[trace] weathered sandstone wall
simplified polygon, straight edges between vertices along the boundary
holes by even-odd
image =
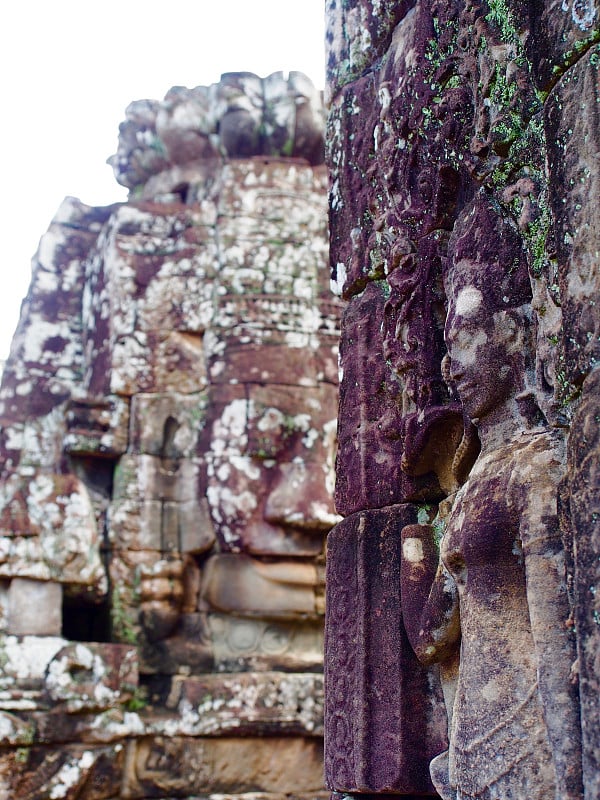
[[[328,536],[326,648],[326,773],[329,787],[339,794],[440,796],[446,800],[555,800],[600,798],[600,565],[599,394],[600,316],[599,218],[600,152],[600,9],[594,0],[505,1],[327,0],[331,261],[335,288],[345,301],[340,348],[341,372],[336,507],[345,518]]]

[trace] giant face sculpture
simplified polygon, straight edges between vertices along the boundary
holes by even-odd
[[[208,371],[216,379],[209,392],[205,446],[207,484],[206,495],[219,550],[208,559],[201,595],[210,608],[247,616],[278,618],[311,617],[322,612],[323,579],[321,563],[326,533],[337,520],[332,499],[337,394],[334,375],[336,347],[333,317],[328,317],[332,332],[306,329],[306,321],[315,316],[303,304],[283,305],[280,297],[274,311],[271,298],[254,298],[252,316],[249,320],[247,300],[228,297],[223,301],[229,311],[238,306],[238,324],[232,329],[213,328],[215,356]],[[276,322],[284,308],[287,330],[278,332]],[[328,309],[321,305],[321,322],[327,322]]]
[[[148,347],[149,369],[125,372],[119,362],[117,366],[131,388],[142,382],[132,399],[131,444],[119,465],[110,512],[109,537],[115,550],[111,565],[114,587],[125,587],[122,603],[131,610],[131,624],[135,630],[138,606],[148,664],[161,671],[174,669],[177,661],[205,668],[226,638],[256,640],[256,624],[239,620],[286,620],[287,630],[277,629],[278,641],[310,632],[311,664],[319,661],[321,618],[323,611],[323,555],[325,534],[337,520],[332,500],[337,394],[337,304],[313,299],[319,284],[315,276],[299,274],[292,280],[305,299],[255,291],[257,287],[280,286],[286,282],[286,270],[302,271],[290,257],[290,245],[263,244],[258,223],[253,221],[256,231],[242,259],[256,259],[256,247],[270,248],[269,259],[246,269],[236,263],[205,282],[200,302],[211,296],[203,334],[181,331],[177,333],[203,370],[185,369],[185,382],[173,371],[161,375]],[[250,166],[252,181],[268,181],[269,165]],[[131,218],[125,219],[125,238],[134,238]],[[243,249],[237,239],[228,246],[229,257]],[[137,319],[144,319],[143,296],[137,299]],[[140,576],[139,600],[128,588]],[[304,245],[291,247],[293,253],[306,256]],[[134,269],[144,264],[137,254]],[[169,286],[168,273],[164,282],[165,297]],[[191,314],[191,325],[196,325],[198,315]],[[303,199],[300,207],[312,214]]]
[[[56,341],[49,344],[47,371],[62,391],[49,390],[50,413],[41,428],[53,431],[53,448],[41,465],[47,472],[74,472],[84,495],[90,495],[96,518],[89,548],[94,560],[94,597],[107,589],[97,542],[103,537],[110,590],[103,596],[104,610],[112,608],[112,625],[105,625],[100,637],[128,642],[141,635],[146,663],[152,671],[175,671],[180,659],[191,664],[171,640],[198,645],[193,669],[209,669],[219,635],[215,630],[216,615],[268,620],[309,618],[318,633],[322,608],[322,561],[325,533],[337,519],[332,502],[337,376],[337,306],[322,299],[326,286],[325,168],[308,166],[322,144],[318,107],[313,120],[304,119],[304,105],[290,102],[289,87],[301,95],[307,88],[292,74],[290,85],[278,74],[265,81],[285,107],[288,136],[304,136],[295,160],[241,158],[232,139],[225,146],[238,158],[227,160],[216,150],[172,149],[186,138],[169,116],[174,106],[194,107],[200,133],[215,135],[213,114],[227,114],[227,103],[208,109],[206,92],[173,92],[163,104],[145,104],[143,120],[134,114],[122,130],[117,175],[146,199],[98,212],[81,207],[66,209],[66,234],[58,236],[53,268],[63,269],[65,253],[75,251],[78,280],[73,288],[73,375],[54,370]],[[151,159],[143,172],[129,171],[139,149],[153,151],[146,138],[165,136],[168,167]],[[220,96],[233,83],[261,85],[257,76],[231,76],[208,92]],[[28,351],[10,367],[27,375]],[[10,408],[20,436],[20,409],[15,401]],[[68,591],[88,573],[68,574]],[[140,126],[148,133],[143,142],[129,135]],[[72,220],[82,232],[73,247]],[[6,452],[15,463],[22,451]],[[86,635],[63,625],[75,638]],[[61,318],[51,331],[66,328]],[[24,317],[24,330],[36,320]],[[277,147],[261,138],[260,147]],[[16,473],[6,487],[18,485]],[[312,654],[319,660],[317,639]],[[60,630],[60,608],[54,629]]]
[[[321,110],[317,94],[302,76],[276,74],[264,80],[248,74],[226,76],[216,87],[172,90],[162,103],[141,102],[130,106],[114,165],[119,179],[133,190],[134,200],[105,209],[90,209],[73,200],[64,204],[39,252],[32,285],[0,393],[0,661],[11,663],[0,675],[4,708],[16,709],[41,710],[32,726],[14,716],[15,745],[26,745],[27,757],[9,751],[0,758],[0,782],[12,796],[48,796],[102,784],[101,793],[143,796],[221,791],[316,792],[321,785],[323,570],[325,532],[334,521],[332,475],[336,409],[338,309],[326,297],[327,217]],[[76,739],[119,740],[110,751],[92,744],[78,761],[76,786],[71,784],[72,753],[62,711],[78,710]],[[281,763],[302,763],[301,778],[271,766],[281,744]],[[243,757],[230,769],[237,740]],[[137,693],[138,672],[149,704]],[[274,783],[263,780],[265,771],[278,773]]]
[[[333,510],[331,495],[331,470],[335,425],[336,395],[334,386],[302,388],[278,384],[250,385],[247,396],[231,399],[213,424],[208,454],[208,484],[207,495],[219,542],[223,550],[260,556],[301,557],[318,555],[322,550],[324,534],[338,519]]]

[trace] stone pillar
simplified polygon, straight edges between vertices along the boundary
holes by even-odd
[[[600,795],[600,718],[597,698],[600,678],[598,626],[600,607],[597,596],[600,592],[598,521],[599,454],[596,430],[598,422],[598,362],[600,358],[600,221],[597,203],[592,201],[600,189],[598,105],[600,101],[600,82],[599,10],[593,2],[579,3],[543,4],[536,17],[536,43],[542,55],[537,64],[536,77],[541,90],[549,93],[544,105],[549,167],[549,189],[556,254],[555,288],[560,298],[563,325],[557,336],[558,351],[555,370],[563,417],[570,426],[565,494],[568,513],[565,522],[565,537],[571,548],[575,627],[577,632],[582,722],[584,790],[586,800]]]
[[[345,518],[328,536],[327,600],[328,608],[325,645],[328,655],[326,666],[326,781],[340,792],[381,793],[428,793],[432,791],[428,768],[429,760],[446,745],[446,722],[436,672],[421,666],[411,648],[403,628],[400,586],[401,531],[403,527],[416,521],[418,509],[412,503],[358,512]]]

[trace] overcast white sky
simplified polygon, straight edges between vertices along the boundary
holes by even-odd
[[[0,188],[0,247],[2,286],[0,293],[0,359],[6,358],[17,321],[21,299],[26,295],[31,273],[30,261],[42,236],[65,195],[72,195],[91,205],[104,205],[126,199],[126,190],[117,184],[105,159],[116,151],[119,124],[130,101],[143,98],[161,99],[172,85],[197,86],[217,82],[222,72],[246,70],[265,76],[277,70],[305,72],[320,89],[324,84],[324,0],[82,0],[13,0],[2,4],[0,15],[0,71],[2,114],[0,133],[2,184]]]

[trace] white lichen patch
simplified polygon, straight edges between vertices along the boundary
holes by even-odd
[[[262,432],[275,431],[279,429],[284,424],[284,415],[280,410],[272,407],[269,407],[259,418],[256,424],[257,429]]]
[[[309,505],[308,514],[310,522],[331,527],[340,522],[342,518],[341,516],[331,511],[329,507],[324,502],[312,501]]]
[[[31,313],[29,320],[29,325],[27,329],[27,335],[24,339],[22,356],[25,361],[45,363],[47,361],[72,365],[76,363],[76,357],[79,352],[78,346],[73,339],[73,333],[70,328],[69,322],[65,320],[51,321],[44,319],[41,315]],[[49,341],[56,341],[61,340],[60,354],[48,348]]]
[[[50,294],[54,293],[58,290],[59,284],[57,274],[41,267],[35,271],[35,287],[37,291],[43,294]]]
[[[149,723],[146,732],[171,736],[182,735],[192,736],[218,734],[237,729],[245,722],[274,723],[280,728],[290,724],[297,728],[299,723],[306,732],[313,732],[322,728],[323,702],[322,676],[317,675],[270,673],[257,673],[252,676],[220,676],[208,681],[202,701],[192,704],[186,695],[180,700],[177,707],[178,715],[169,719],[155,720]]]
[[[54,701],[66,702],[66,706],[69,712],[81,711],[88,708],[103,709],[117,705],[121,698],[120,689],[111,689],[106,683],[108,668],[100,653],[83,644],[78,644],[73,648],[68,648],[60,658],[55,658],[48,666],[46,681],[47,689]]]
[[[231,452],[228,457],[228,460],[234,470],[236,470],[252,481],[256,481],[260,480],[261,474],[260,468],[249,456],[241,455]]]
[[[347,271],[344,262],[337,262],[335,270],[335,278],[331,278],[330,285],[332,293],[337,296],[341,296],[343,288],[347,279]]]
[[[54,272],[55,265],[61,261],[57,254],[59,249],[67,244],[65,229],[60,225],[52,224],[47,232],[41,237],[36,255],[36,260],[48,271]],[[38,272],[36,270],[36,278]]]
[[[66,640],[59,637],[45,637],[27,636],[19,638],[15,636],[0,637],[0,661],[3,665],[0,675],[0,687],[10,687],[22,681],[29,683],[43,680],[48,665],[61,648],[67,644]]]
[[[240,516],[245,516],[251,513],[257,506],[257,498],[253,493],[247,490],[241,491],[235,491],[228,487],[210,487],[213,491],[212,499],[213,503],[217,504],[222,513],[225,520],[237,520]]]
[[[474,286],[466,286],[460,291],[456,300],[455,311],[456,314],[464,317],[468,317],[478,312],[482,305],[483,301],[483,297],[481,291]]]
[[[244,399],[235,399],[226,406],[220,418],[214,423],[211,444],[211,451],[216,456],[222,456],[228,449],[231,443],[235,443],[237,452],[242,452],[247,445],[247,432],[248,402]]]
[[[574,23],[583,31],[589,30],[593,25],[596,15],[596,10],[594,0],[563,0],[561,7],[563,12],[571,12],[571,17]]]
[[[303,432],[308,432],[310,428],[311,418],[309,414],[305,413],[298,413],[292,417],[291,422],[293,429]]]
[[[488,337],[486,333],[482,330],[478,330],[474,332],[464,329],[460,329],[448,348],[451,355],[452,362],[456,362],[465,365],[473,365],[479,361],[478,352],[479,348],[487,343]]]
[[[49,790],[49,800],[58,800],[67,796],[71,789],[81,784],[86,778],[89,770],[97,759],[91,751],[86,750],[79,756],[74,756],[66,760],[59,770],[50,780],[47,785]]]
[[[424,557],[423,544],[420,538],[413,537],[406,537],[402,544],[402,555],[405,560],[412,564],[416,564],[421,563]]]
[[[316,442],[318,441],[319,437],[319,433],[316,429],[312,428],[307,430],[306,435],[302,438],[302,445],[308,449],[311,449]]]

